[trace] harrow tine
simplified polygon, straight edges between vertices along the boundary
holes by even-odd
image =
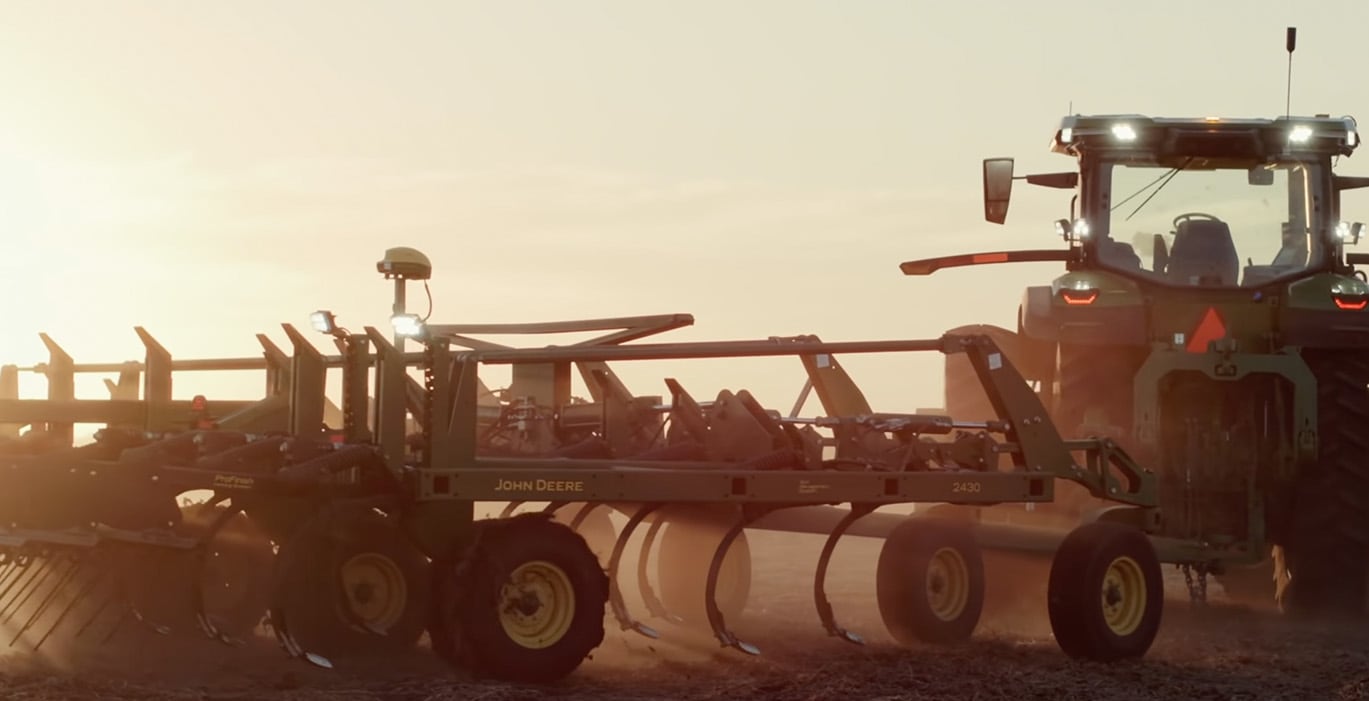
[[[42,562],[29,579],[14,595],[0,612],[3,617],[0,623],[8,624],[11,620],[41,586],[54,569],[52,557],[44,557]]]
[[[38,650],[45,642],[60,626],[66,618],[94,589],[106,577],[106,571],[96,567],[94,572],[71,600],[58,615],[56,619],[34,646],[34,651]]]
[[[652,639],[659,639],[659,633],[651,627],[633,619],[623,599],[621,589],[618,582],[618,571],[625,546],[634,531],[644,518],[660,507],[660,504],[648,504],[638,508],[632,515],[615,542],[608,568],[610,591],[610,604],[614,615],[623,630],[632,630]]]
[[[650,551],[661,526],[665,523],[665,519],[658,515],[652,522],[644,537],[637,566],[637,582],[639,591],[650,614],[655,617],[663,619],[676,624],[683,623],[684,619],[668,611],[655,593],[650,584],[648,575],[649,569],[648,565]]]
[[[73,637],[79,638],[85,634],[118,596],[117,591],[112,591],[103,598],[100,604],[86,621],[77,631]]]
[[[80,558],[72,557],[69,565],[53,585],[48,592],[29,617],[9,642],[9,646],[13,647],[22,637],[41,617],[56,598],[62,593],[63,589],[71,579],[81,568]]]
[[[108,644],[118,631],[122,629],[125,622],[129,619],[130,615],[133,611],[132,605],[125,605],[122,609],[112,628],[101,641],[101,644]]]
[[[740,639],[727,628],[724,616],[716,601],[717,581],[725,557],[731,545],[744,530],[746,526],[760,515],[743,508],[743,514],[726,533],[715,550],[710,563],[706,581],[705,602],[707,617],[715,635],[724,647],[732,647],[751,655],[760,655],[759,648]]]
[[[0,569],[0,587],[4,586],[14,577],[25,569],[14,560],[9,560],[3,565],[3,569]]]
[[[821,621],[825,629],[829,634],[855,644],[863,645],[865,641],[861,636],[842,627],[836,622],[832,606],[826,595],[825,588],[825,579],[829,563],[837,542],[849,527],[856,521],[874,510],[874,505],[852,504],[850,513],[841,519],[826,539],[817,564],[814,582],[814,601]]]
[[[31,579],[35,570],[31,568],[32,560],[26,559],[16,565],[15,576],[8,583],[3,591],[0,591],[0,601],[8,602],[10,593],[18,583],[27,577]],[[5,608],[9,607],[7,602],[4,607],[0,609],[1,614]],[[20,592],[15,592],[16,598]]]

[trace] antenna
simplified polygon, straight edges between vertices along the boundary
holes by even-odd
[[[1286,31],[1286,49],[1288,53],[1287,83],[1286,92],[1286,117],[1291,116],[1291,77],[1293,53],[1296,47],[1296,37],[1297,31],[1296,27],[1288,27]]]

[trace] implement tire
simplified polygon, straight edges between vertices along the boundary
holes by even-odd
[[[431,628],[434,650],[450,662],[474,674],[514,682],[549,683],[570,675],[603,640],[605,608],[608,597],[608,577],[581,535],[542,513],[476,522],[473,540],[465,551],[439,564],[438,623]]]
[[[1369,566],[1369,434],[1364,427],[1369,424],[1369,357],[1356,350],[1306,350],[1302,355],[1318,380],[1318,457],[1315,466],[1297,477],[1290,534],[1283,548],[1288,578],[1279,601],[1285,613],[1302,616],[1362,616],[1365,612]]]
[[[1095,522],[1075,528],[1062,543],[1053,560],[1048,587],[1048,615],[1058,646],[1070,657],[1105,662],[1141,657],[1148,651],[1158,632],[1163,609],[1164,589],[1161,569],[1154,547],[1142,531],[1115,523]]]
[[[966,523],[946,519],[913,517],[904,520],[886,538],[878,559],[876,576],[877,602],[881,617],[892,637],[902,644],[955,644],[969,639],[977,626],[984,606],[985,582],[983,557],[979,545]]]

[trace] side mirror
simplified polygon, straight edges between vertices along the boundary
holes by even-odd
[[[983,160],[984,211],[986,220],[1000,225],[1005,222],[1010,200],[1013,178],[1014,158],[992,158]]]

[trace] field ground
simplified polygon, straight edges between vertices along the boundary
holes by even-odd
[[[199,640],[177,641],[143,633],[121,634],[103,662],[85,662],[78,670],[54,671],[60,660],[35,661],[16,651],[7,658],[0,679],[0,696],[10,701],[106,699],[236,701],[439,701],[463,699],[612,699],[1044,699],[1355,699],[1369,697],[1369,631],[1310,626],[1224,604],[1215,584],[1209,608],[1192,609],[1180,579],[1171,575],[1168,606],[1159,639],[1146,660],[1105,666],[1068,660],[1056,649],[1045,620],[1043,590],[1028,586],[1014,611],[994,609],[973,642],[950,649],[897,647],[885,634],[873,602],[876,543],[857,538],[842,541],[833,562],[828,591],[842,623],[867,637],[863,648],[826,636],[813,611],[811,576],[822,538],[761,533],[752,536],[756,573],[751,609],[733,628],[764,651],[758,659],[720,648],[710,637],[682,635],[680,630],[661,623],[664,640],[655,641],[611,627],[604,644],[573,677],[552,686],[530,687],[469,680],[426,654],[399,661],[380,660],[327,672],[286,660],[269,639],[256,640],[245,649],[232,649]],[[1022,571],[990,571],[999,585],[1026,580]]]

